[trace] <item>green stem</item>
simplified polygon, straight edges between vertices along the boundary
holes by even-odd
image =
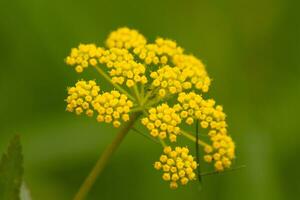
[[[140,106],[141,104],[141,99],[140,94],[138,90],[137,85],[134,85],[133,88],[133,90],[139,104]]]
[[[143,84],[141,84],[141,98],[143,99],[145,95],[145,89]]]
[[[116,150],[122,141],[134,124],[135,121],[137,120],[141,113],[133,113],[130,120],[125,124],[124,125],[119,132],[116,137],[109,146],[107,146],[94,167],[79,189],[73,200],[81,200],[85,199],[86,196],[95,182],[97,178],[103,170],[108,162],[110,158]]]
[[[127,91],[120,86],[112,82],[111,77],[108,76],[100,67],[96,66],[95,67],[96,69],[99,73],[101,75],[110,83],[117,89],[123,93],[126,94],[127,97],[134,101],[135,101],[135,98],[130,95]]]
[[[165,142],[163,141],[164,140],[159,138],[159,140],[162,146],[165,147],[167,146]]]
[[[142,101],[142,104],[145,104],[150,96],[152,95],[153,91],[154,90],[151,90],[147,92]]]
[[[185,131],[181,130],[181,134],[187,138],[193,141],[194,142],[196,142],[196,138],[191,134]],[[210,146],[208,144],[204,142],[199,139],[198,142],[199,145],[204,146],[208,146],[206,145]]]
[[[162,101],[166,101],[172,96],[168,95],[162,98],[160,97],[158,97],[152,100],[147,102],[147,104],[145,104],[145,107],[150,107],[156,104],[157,104]]]

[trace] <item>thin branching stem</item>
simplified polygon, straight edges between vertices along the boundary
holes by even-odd
[[[121,92],[127,95],[127,97],[134,101],[135,101],[135,98],[131,95],[123,88],[119,85],[113,82],[111,79],[100,67],[96,66],[95,67],[95,68],[102,77],[106,80],[113,86]]]
[[[140,93],[136,84],[135,86],[134,84],[133,89],[134,93],[137,99],[137,101],[141,106],[141,98]]]
[[[135,122],[141,114],[142,113],[134,113],[128,122],[122,127],[117,135],[110,145],[106,147],[106,148],[102,154],[99,158],[96,164],[90,173],[81,186],[74,198],[74,200],[84,200],[90,190],[94,184],[96,180],[103,170],[111,157],[132,127],[133,126]]]
[[[166,147],[167,146],[165,142],[164,143],[163,139],[159,138],[159,140],[163,147]]]
[[[187,138],[193,141],[194,142],[196,142],[196,140],[197,142],[196,137],[189,133],[185,131],[181,130],[181,134]],[[202,146],[204,146],[208,145],[208,144],[199,139],[198,140],[198,144]]]

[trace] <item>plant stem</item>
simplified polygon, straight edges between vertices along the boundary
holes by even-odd
[[[112,82],[111,78],[99,67],[97,66],[95,66],[95,68],[101,76],[102,76],[117,89],[123,93],[127,95],[127,97],[134,101],[136,100],[124,89],[120,86]]]
[[[132,127],[133,126],[135,122],[141,114],[140,112],[136,112],[138,113],[133,113],[130,120],[122,127],[117,135],[110,145],[106,147],[106,148],[98,160],[96,164],[88,176],[83,183],[75,196],[73,200],[81,200],[85,199],[86,196],[95,182],[97,178],[103,170],[108,162],[110,158],[115,151],[118,147],[126,135]]]
[[[142,104],[146,104],[144,103],[147,102],[148,98],[152,95],[153,90],[149,91],[148,91],[144,97],[142,101]]]
[[[135,95],[139,104],[140,106],[141,104],[141,99],[140,94],[138,90],[137,85],[134,85],[133,88]]]
[[[185,131],[181,130],[181,134],[187,138],[193,141],[194,142],[196,142],[196,138],[191,134]],[[210,146],[208,144],[204,142],[199,139],[198,142],[199,145],[204,146],[208,146],[206,145]]]
[[[159,140],[162,146],[165,147],[167,146],[165,142],[161,139],[159,137]]]

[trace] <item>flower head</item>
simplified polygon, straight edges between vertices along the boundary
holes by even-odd
[[[78,81],[74,87],[72,87],[68,88],[68,95],[69,95],[66,100],[67,101],[67,105],[66,110],[70,112],[74,112],[74,110],[77,115],[79,115],[84,112],[89,116],[92,117],[94,112],[92,108],[91,108],[93,100],[97,97],[100,90],[100,87],[96,85],[95,81],[89,80],[91,81]]]
[[[77,47],[79,48],[72,48],[70,55],[66,58],[66,64],[70,65],[71,66],[75,66],[75,68],[76,72],[81,73],[86,68],[90,65],[94,66],[98,64],[98,60],[97,59],[101,57],[101,56],[104,52],[103,48],[98,47],[94,44],[81,44]]]
[[[164,65],[173,60],[174,57],[183,53],[183,49],[182,48],[177,46],[176,42],[175,42],[171,40],[161,38],[157,38],[159,39],[156,39],[155,43],[136,47],[133,51],[138,57],[139,59],[143,60],[146,64],[150,65],[151,64],[156,64],[154,65],[160,64]]]
[[[173,150],[170,146],[166,146],[165,148],[164,146],[164,154],[161,155],[159,161],[155,162],[154,164],[154,168],[158,170],[162,170],[163,171],[163,175],[162,176],[163,180],[170,182],[170,188],[175,189],[178,187],[178,182],[182,185],[186,185],[189,181],[194,180],[196,179],[196,175],[195,171],[198,165],[196,161],[195,162],[193,156],[189,155],[189,151],[188,148],[184,147],[178,147],[178,146]]]
[[[126,49],[112,48],[110,49],[105,51],[103,55],[99,58],[99,63],[102,64],[106,65],[109,70],[110,68],[109,74],[112,78],[112,82],[122,85],[125,82],[127,87],[131,87],[138,83],[145,84],[147,83],[147,79],[145,75],[145,70],[146,70],[144,65],[135,61],[133,55]]]
[[[146,133],[156,141],[161,143],[164,149],[164,153],[154,165],[157,170],[163,170],[163,180],[170,182],[170,187],[174,189],[180,184],[185,185],[190,181],[196,179],[196,169],[198,165],[189,151],[187,147],[178,147],[176,142],[185,137],[202,146],[204,150],[200,154],[206,163],[211,163],[216,171],[222,171],[230,167],[235,156],[235,145],[227,130],[226,115],[223,111],[223,107],[217,104],[213,98],[205,98],[203,94],[209,91],[211,80],[202,61],[192,55],[186,53],[174,40],[158,38],[152,43],[147,42],[144,36],[136,30],[124,27],[110,33],[106,41],[106,47],[99,47],[95,44],[81,44],[76,48],[72,48],[70,54],[66,59],[66,64],[74,67],[76,72],[80,73],[90,66],[98,72],[101,77],[101,81],[107,81],[112,87],[110,91],[105,91],[96,85],[95,81],[78,81],[75,86],[68,89],[67,106],[66,110],[78,114],[84,113],[91,117],[96,113],[96,120],[100,122],[111,123],[115,128],[119,128],[122,123],[126,123],[131,126],[136,118],[130,115],[142,116],[140,120]],[[190,126],[199,122],[200,131],[209,136],[197,141],[194,131],[186,131],[186,125]]]
[[[149,116],[142,119],[142,124],[147,127],[147,128],[150,132],[150,134],[154,137],[158,137],[161,139],[169,138],[171,142],[175,142],[178,134],[180,133],[180,129],[178,126],[181,122],[181,120],[179,116],[176,112],[174,108],[169,107],[168,104],[163,104],[153,108],[149,109]]]
[[[212,143],[212,145],[208,145],[204,147],[204,152],[205,150],[206,155],[204,155],[204,160],[208,163],[212,163],[210,162],[214,161],[214,168],[218,171],[222,171],[226,168],[230,168],[230,167],[235,156],[235,145],[230,136],[224,134],[218,133],[215,132],[217,131],[211,131],[210,134],[210,139]]]
[[[110,123],[112,122],[114,127],[119,127],[121,124],[120,120],[125,121],[125,122],[129,120],[129,114],[128,114],[130,110],[133,105],[132,101],[128,100],[127,96],[123,94],[120,94],[120,92],[114,90],[110,92],[106,92],[102,94],[97,96],[93,102],[93,108],[98,112],[97,119],[98,122],[103,122]]]
[[[128,27],[122,27],[124,28],[119,28],[118,30],[111,32],[106,41],[106,44],[108,48],[116,48],[123,49],[121,48],[127,49],[134,48],[145,45],[147,41],[146,41],[145,37],[136,30],[127,28]]]

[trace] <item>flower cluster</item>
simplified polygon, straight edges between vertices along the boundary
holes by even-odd
[[[202,98],[203,97],[193,92],[189,92],[191,93],[181,93],[179,94],[177,99],[179,103],[180,109],[181,110],[180,115],[182,118],[187,119],[184,121],[188,124],[192,124],[194,118],[199,120],[201,121],[200,123],[202,128],[206,128],[210,127],[211,129],[215,129],[219,131],[224,134],[228,133],[227,132],[227,128],[226,130],[227,125],[225,121],[226,116],[223,112],[222,109],[223,110],[222,106],[217,105],[219,106],[214,107],[215,103],[215,101],[211,99],[206,100]]]
[[[164,149],[164,153],[153,167],[164,172],[162,178],[170,183],[170,188],[177,188],[179,184],[184,185],[197,178],[195,172],[198,164],[189,153],[188,147],[177,147],[176,142],[182,137],[195,141],[204,148],[202,157],[206,163],[212,163],[216,171],[221,171],[230,167],[235,156],[235,145],[227,130],[226,116],[221,105],[217,105],[213,99],[206,99],[201,95],[209,91],[211,80],[202,61],[192,55],[187,54],[176,42],[169,39],[159,38],[152,43],[148,43],[144,36],[136,30],[124,27],[110,33],[106,41],[106,47],[99,47],[95,44],[80,44],[77,48],[73,48],[66,60],[66,64],[73,66],[78,73],[83,72],[88,66],[92,66],[114,89],[110,91],[103,91],[103,88],[96,85],[95,81],[78,81],[75,86],[68,89],[67,106],[67,111],[74,112],[79,115],[83,113],[91,117],[96,113],[96,118],[98,122],[110,123],[117,128],[128,121],[127,126],[132,125],[137,116],[142,116],[141,123],[153,139],[161,143]],[[208,137],[197,141],[193,133],[184,130],[184,123],[188,125],[199,123],[202,132],[207,132]]]
[[[194,123],[194,119],[199,120],[202,128],[205,129],[209,128],[208,137],[209,135],[212,145],[206,145],[204,148],[205,153],[204,160],[209,163],[215,160],[215,169],[218,171],[223,171],[224,167],[228,169],[231,165],[231,161],[234,157],[235,146],[230,136],[227,135],[227,125],[225,120],[226,116],[221,105],[215,106],[215,101],[211,99],[205,100],[199,95],[193,92],[189,93],[180,93],[177,99],[179,103],[178,105],[180,113],[180,117],[184,119],[186,123],[190,125]]]
[[[185,81],[189,81],[194,87],[195,85],[195,89],[202,90],[202,92],[208,92],[211,81],[211,80],[207,74],[205,67],[201,61],[195,57],[191,55],[186,55],[183,54],[179,55],[175,55],[173,59],[173,63],[179,68],[180,68]]]
[[[147,84],[147,79],[145,75],[144,76],[145,71],[145,67],[143,64],[135,62],[133,55],[126,49],[112,48],[110,49],[105,51],[104,53],[99,59],[100,64],[104,64],[110,69],[111,69],[109,73],[112,78],[112,82],[117,83],[122,85],[125,82],[128,87],[131,87],[135,85],[139,82],[143,84]]]
[[[233,142],[231,137],[225,134],[218,133],[217,134],[215,130],[211,130],[209,135],[212,142],[212,146],[208,145],[204,147],[204,150],[206,154],[204,157],[204,160],[209,163],[213,161],[214,160],[215,161],[214,166],[217,171],[222,171],[225,169],[223,168],[228,168],[230,167],[235,155],[235,147],[234,142]]]
[[[185,79],[182,74],[181,70],[177,67],[170,67],[169,65],[165,65],[156,71],[151,73],[150,76],[153,80],[152,85],[152,87],[157,88],[158,88],[158,93],[160,97],[164,97],[169,94],[175,94],[180,92],[184,89],[190,89],[191,87],[191,83],[187,81],[185,81]]]
[[[157,38],[154,44],[149,44],[142,46],[136,47],[133,51],[136,55],[148,65],[153,64],[167,64],[169,60],[172,60],[175,55],[177,55],[182,54],[183,50],[182,48],[177,46],[176,42],[167,39],[159,38]]]
[[[75,66],[75,68],[76,72],[80,73],[84,71],[83,70],[89,66],[89,65],[96,66],[98,62],[97,59],[100,58],[104,51],[102,48],[98,47],[97,48],[95,44],[81,44],[77,47],[79,48],[74,48],[72,49],[70,54],[66,59],[66,63],[71,66]]]
[[[93,117],[94,111],[98,112],[97,119],[100,122],[113,123],[113,126],[118,127],[121,125],[121,119],[125,122],[129,120],[129,112],[133,105],[133,102],[129,100],[126,95],[122,94],[118,91],[111,91],[110,93],[106,92],[102,94],[99,94],[100,88],[101,87],[97,86],[95,81],[89,80],[91,81],[78,81],[74,87],[70,87],[68,90],[69,95],[66,100],[68,104],[66,110],[70,112],[75,111],[78,116],[85,111],[86,115]]]
[[[114,127],[119,127],[121,124],[120,120],[126,121],[125,122],[129,120],[129,114],[128,114],[130,110],[133,105],[132,101],[128,100],[127,96],[117,91],[111,91],[110,93],[106,92],[96,97],[92,104],[93,104],[94,109],[98,112],[97,121],[99,122],[103,122],[110,123],[112,122]]]
[[[140,46],[144,46],[146,43],[147,42],[144,36],[137,31],[135,30],[130,29],[126,27],[124,27],[112,32],[108,37],[108,38],[106,41],[106,45],[110,48],[117,48],[121,49],[126,48],[124,49],[136,48]]]
[[[149,109],[149,116],[142,119],[142,124],[147,127],[153,137],[157,137],[157,135],[160,139],[164,139],[168,136],[171,142],[175,142],[178,134],[180,133],[180,129],[177,125],[181,123],[181,120],[179,116],[174,109],[169,107],[168,104],[163,104],[153,108]]]
[[[96,85],[95,81],[89,80],[91,81],[78,81],[75,86],[76,87],[72,87],[68,88],[68,95],[69,95],[66,100],[67,101],[67,105],[66,110],[70,112],[76,111],[74,112],[78,115],[79,115],[85,111],[86,115],[91,116],[89,117],[93,116],[94,111],[91,108],[92,103],[96,97],[97,97],[100,90],[100,87]]]
[[[190,180],[194,180],[196,179],[195,168],[196,170],[198,164],[194,160],[193,156],[189,155],[189,151],[188,148],[184,147],[176,147],[173,151],[170,146],[166,146],[164,149],[164,154],[160,156],[160,157],[159,161],[155,162],[154,165],[155,169],[160,170],[164,172],[162,176],[163,180],[171,182],[170,183],[170,188],[175,189],[178,187],[178,183],[179,181],[181,185],[186,185]]]

